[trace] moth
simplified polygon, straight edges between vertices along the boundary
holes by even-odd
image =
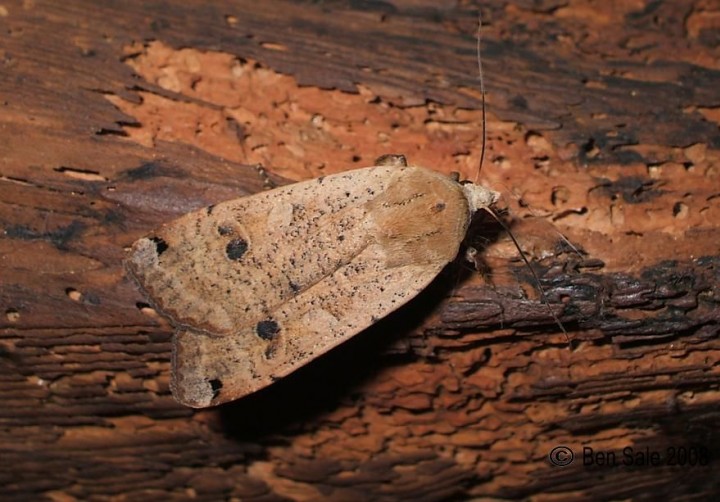
[[[271,384],[360,332],[418,295],[458,253],[474,212],[494,207],[500,194],[477,184],[461,182],[426,168],[408,166],[403,156],[384,156],[375,166],[321,177],[221,203],[187,214],[134,243],[125,266],[150,299],[152,305],[176,327],[173,345],[171,392],[179,402],[195,408],[213,406],[243,397]]]

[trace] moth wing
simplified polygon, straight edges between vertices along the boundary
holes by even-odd
[[[177,325],[217,334],[232,334],[238,325],[255,325],[276,307],[299,292],[304,286],[316,283],[333,271],[350,254],[357,253],[368,244],[363,228],[364,205],[387,187],[392,168],[379,167],[358,170],[299,183],[228,201],[184,215],[134,244],[126,263],[129,273],[145,291],[155,307]]]
[[[178,327],[173,356],[173,392],[179,401],[198,408],[232,400],[264,387],[359,332],[408,301],[424,288],[457,253],[469,220],[468,203],[459,185],[443,175],[420,168],[372,167],[322,178],[227,202],[182,217],[151,236],[135,243],[127,268],[150,295],[158,309]]]
[[[263,343],[258,343],[258,325],[240,327],[236,335],[229,337],[216,337],[188,329],[179,331],[173,347],[173,393],[179,401],[194,407],[211,406],[239,398],[267,386],[370,326],[379,319],[403,305],[425,288],[442,269],[445,263],[398,267],[388,271],[376,266],[364,266],[378,263],[370,253],[364,253],[307,291],[293,298],[273,313]]]

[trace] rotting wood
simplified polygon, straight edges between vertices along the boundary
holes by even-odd
[[[702,446],[718,456],[718,181],[718,14],[712,2],[484,2],[484,61],[490,104],[487,183],[506,192],[514,229],[535,264],[551,301],[562,300],[572,346],[559,334],[507,240],[485,225],[478,239],[490,241],[483,258],[491,273],[485,280],[468,271],[449,270],[416,301],[311,366],[255,396],[215,410],[193,412],[176,404],[167,392],[170,327],[148,314],[141,297],[121,273],[122,249],[148,230],[192,208],[263,189],[265,181],[249,164],[262,161],[276,182],[365,165],[382,153],[406,153],[413,163],[473,176],[480,133],[474,47],[476,13],[469,7],[439,9],[424,2],[377,3],[357,11],[343,3],[197,2],[114,4],[78,2],[7,2],[0,6],[1,39],[0,237],[0,390],[3,395],[0,480],[4,499],[218,499],[439,500],[464,497],[587,496],[601,498],[718,493],[712,466],[632,468],[582,467],[579,457],[569,468],[552,468],[546,456],[557,445],[608,450]],[[586,253],[580,257],[562,244],[549,221]]]

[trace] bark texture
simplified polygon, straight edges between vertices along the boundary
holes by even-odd
[[[477,6],[467,2],[389,1],[52,2],[15,0],[0,4],[0,390],[0,482],[3,500],[425,500],[533,497],[540,500],[716,496],[720,414],[720,249],[720,11],[715,0],[641,1],[483,1],[483,62],[488,92],[487,149],[481,180],[504,194],[508,221],[542,283],[548,306],[506,234],[487,220],[476,223],[467,243],[484,249],[478,258],[482,277],[460,260],[410,304],[311,365],[259,393],[221,408],[195,412],[176,403],[168,392],[171,328],[154,313],[121,269],[125,249],[137,238],[186,211],[281,183],[369,165],[381,154],[404,153],[412,163],[474,179],[479,161],[482,120],[476,62]],[[564,323],[567,337],[557,327],[550,310]]]

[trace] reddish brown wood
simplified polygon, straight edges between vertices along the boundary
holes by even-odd
[[[242,2],[4,2],[0,7],[0,372],[0,482],[4,500],[403,500],[441,500],[479,497],[618,498],[667,496],[708,498],[717,492],[719,369],[718,359],[720,175],[719,11],[712,0],[665,2],[483,1],[483,59],[488,90],[488,150],[482,179],[505,193],[509,222],[541,279],[552,308],[568,330],[569,342],[556,326],[506,235],[487,221],[478,222],[469,243],[484,245],[485,278],[458,262],[415,301],[322,359],[262,392],[218,409],[194,412],[175,403],[168,392],[170,327],[152,314],[121,268],[124,251],[138,236],[190,209],[263,189],[267,185],[371,164],[380,153],[405,153],[413,163],[474,177],[481,134],[475,46],[476,10],[464,2],[438,7],[435,2]],[[707,465],[634,467],[582,466],[582,446],[622,454],[623,447],[667,453],[667,448],[700,448],[709,455]],[[564,444],[578,455],[569,467],[552,466],[547,453]],[[582,252],[571,251],[556,229]]]

